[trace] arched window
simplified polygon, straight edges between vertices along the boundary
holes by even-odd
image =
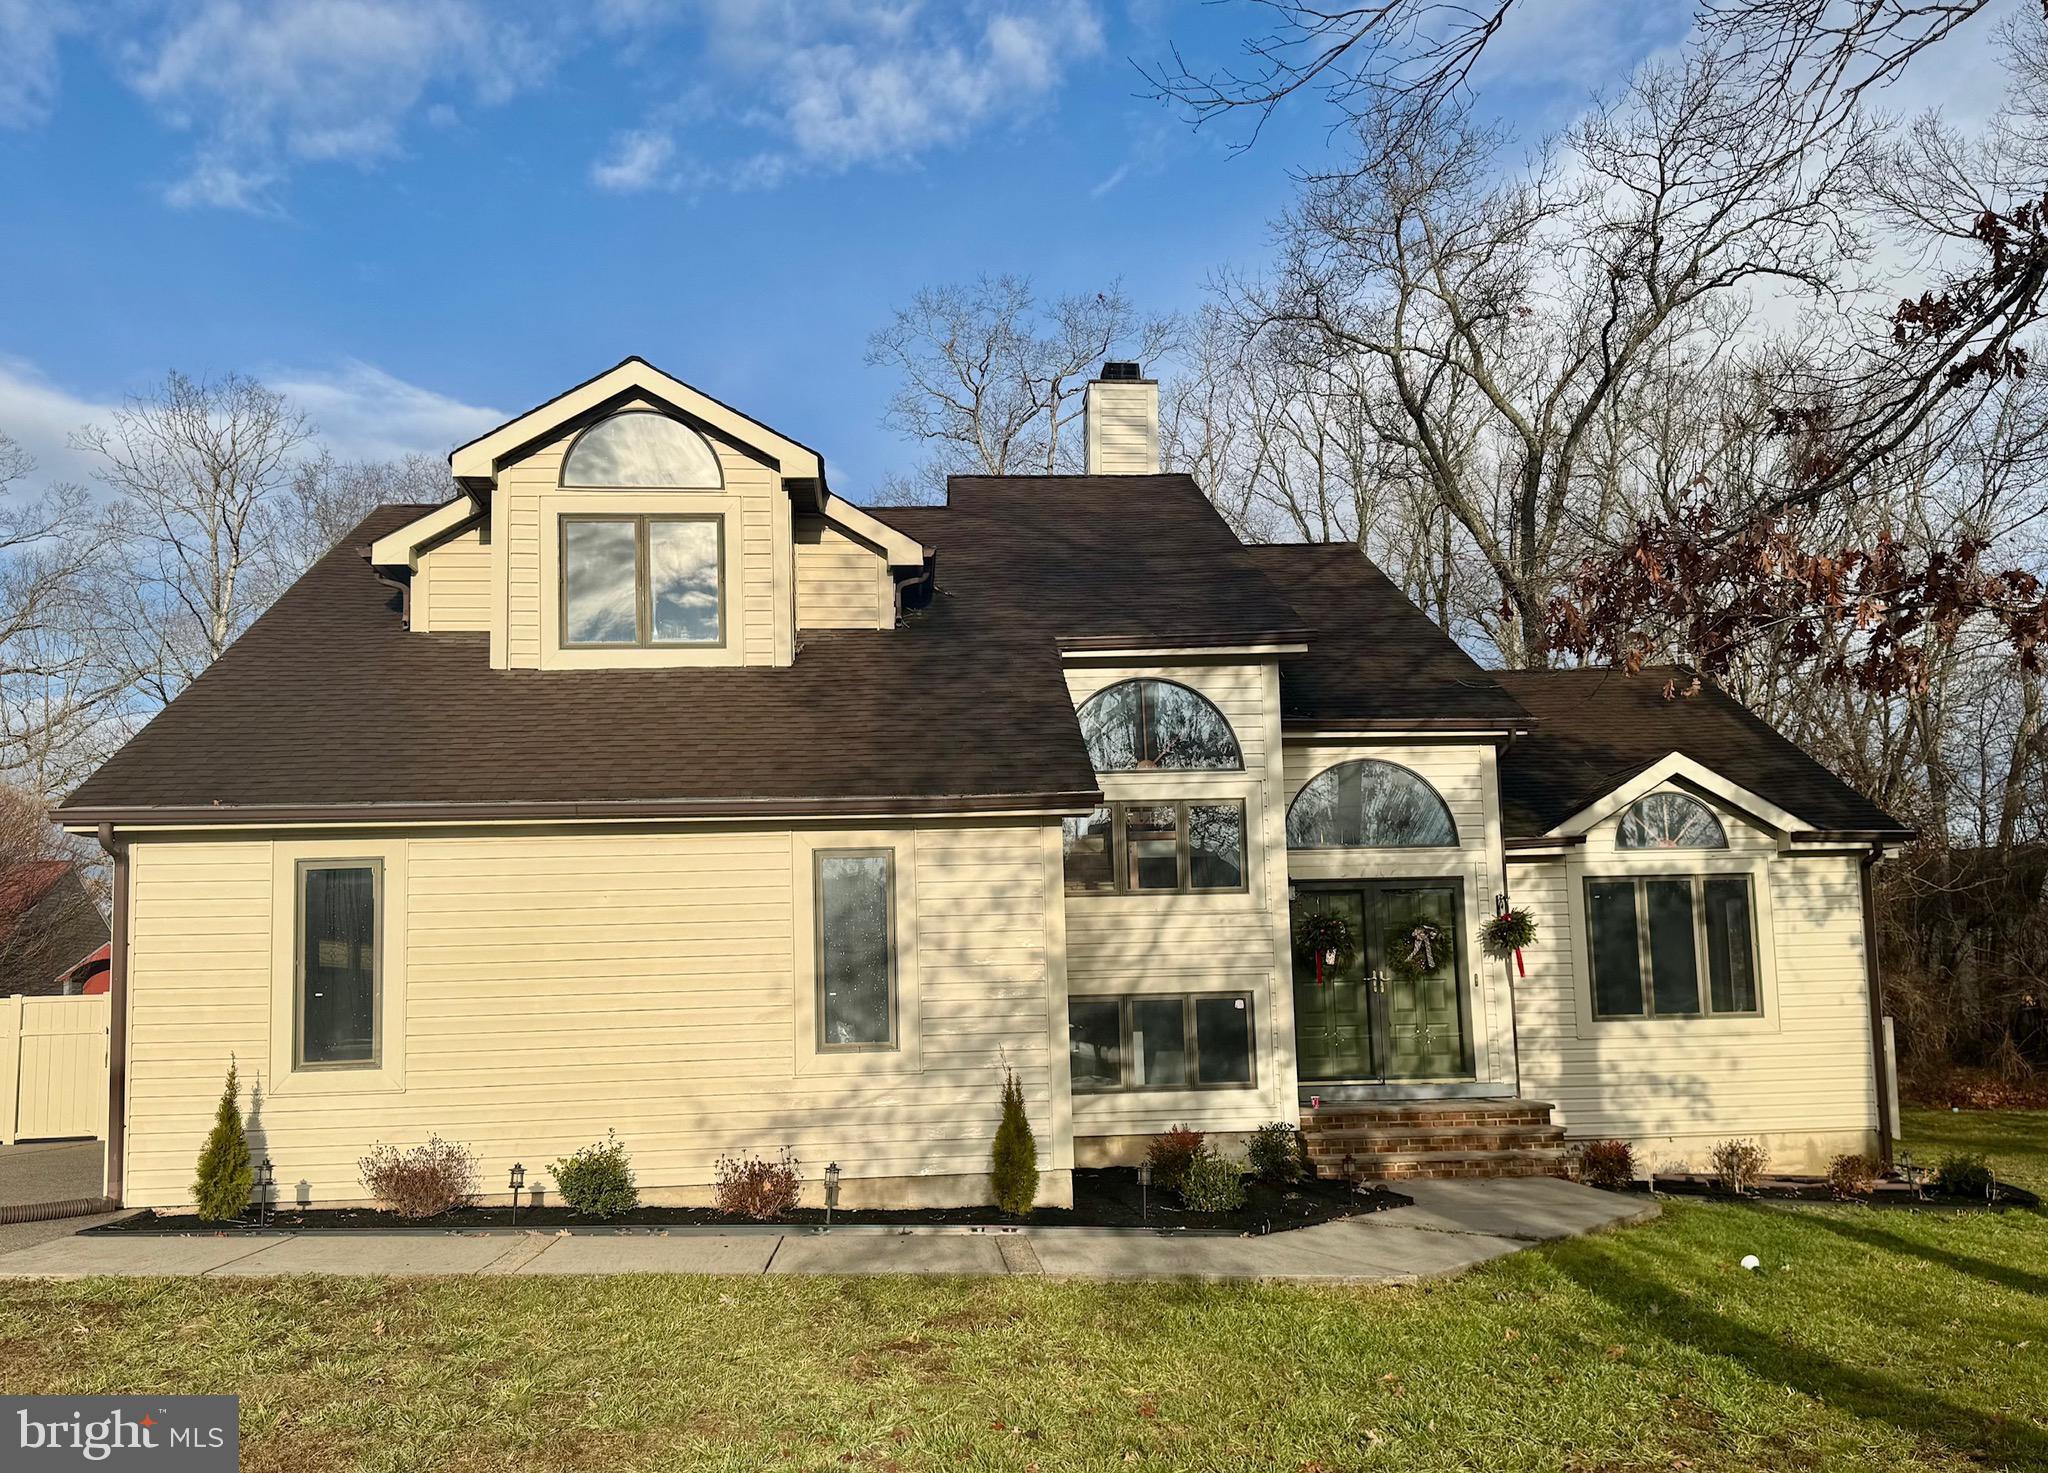
[[[1077,716],[1096,772],[1202,769],[1242,769],[1241,752],[1230,725],[1213,704],[1190,688],[1165,680],[1133,679],[1111,686],[1084,703]]]
[[[1617,847],[1627,849],[1719,849],[1728,847],[1725,831],[1717,816],[1702,801],[1678,792],[1655,792],[1636,801],[1624,813],[1618,825]]]
[[[702,436],[671,417],[651,410],[626,410],[587,427],[571,445],[564,459],[560,483],[565,487],[598,488],[623,487],[655,487],[677,489],[716,489],[722,487],[722,472],[716,455]]]
[[[1442,798],[1426,781],[1405,767],[1381,760],[1359,759],[1329,767],[1306,783],[1289,807],[1286,838],[1290,849],[1350,847],[1380,848],[1453,846],[1458,843],[1454,822]]]

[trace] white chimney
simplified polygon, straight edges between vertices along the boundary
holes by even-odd
[[[1160,469],[1158,399],[1157,381],[1141,377],[1141,365],[1130,361],[1105,361],[1100,376],[1087,384],[1084,394],[1084,436],[1086,471],[1091,475],[1157,474]]]

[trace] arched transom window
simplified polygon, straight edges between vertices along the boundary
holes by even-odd
[[[1226,718],[1210,701],[1188,687],[1159,679],[1133,679],[1108,687],[1084,703],[1077,714],[1094,769],[1099,772],[1205,769],[1238,770],[1243,766],[1239,745]]]
[[[1306,783],[1291,805],[1286,819],[1289,849],[1356,847],[1388,848],[1453,846],[1459,843],[1451,814],[1437,791],[1413,771],[1385,760],[1357,759],[1328,768]]]
[[[1728,840],[1720,820],[1706,804],[1688,795],[1675,792],[1653,792],[1636,801],[1623,814],[1617,829],[1617,847],[1627,849],[1726,849]]]
[[[722,487],[722,472],[717,456],[705,439],[680,421],[651,410],[624,410],[586,428],[570,447],[563,461],[561,484],[565,487],[589,488],[636,487],[679,489],[716,489]]]

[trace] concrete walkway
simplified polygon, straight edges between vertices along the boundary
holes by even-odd
[[[395,1275],[686,1273],[705,1274],[1018,1274],[1071,1278],[1305,1281],[1331,1283],[1397,1283],[1457,1272],[1539,1242],[1649,1220],[1660,1210],[1652,1200],[1607,1194],[1553,1179],[1408,1183],[1413,1207],[1261,1237],[1160,1236],[1079,1229],[1028,1229],[1010,1233],[841,1231],[831,1232],[564,1234],[517,1232],[462,1234],[238,1234],[200,1237],[117,1235],[56,1237],[0,1256],[0,1277],[341,1274]]]
[[[19,1143],[0,1147],[0,1208],[96,1197],[101,1196],[104,1145],[99,1140]]]

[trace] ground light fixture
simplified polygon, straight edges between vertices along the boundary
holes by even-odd
[[[508,1185],[512,1198],[512,1219],[515,1225],[518,1216],[520,1197],[524,1185],[525,1171],[522,1163],[515,1163],[510,1169]]]
[[[835,1161],[828,1164],[824,1172],[826,1215],[826,1232],[830,1230],[833,1210],[838,1206],[841,1169],[838,1163]]]
[[[267,1225],[270,1217],[275,1183],[274,1167],[271,1159],[266,1156],[259,1165],[256,1181],[260,1221]]]
[[[1137,1177],[1141,1190],[1141,1221],[1149,1221],[1149,1190],[1152,1180],[1152,1166],[1148,1158],[1140,1162],[1137,1168]]]

